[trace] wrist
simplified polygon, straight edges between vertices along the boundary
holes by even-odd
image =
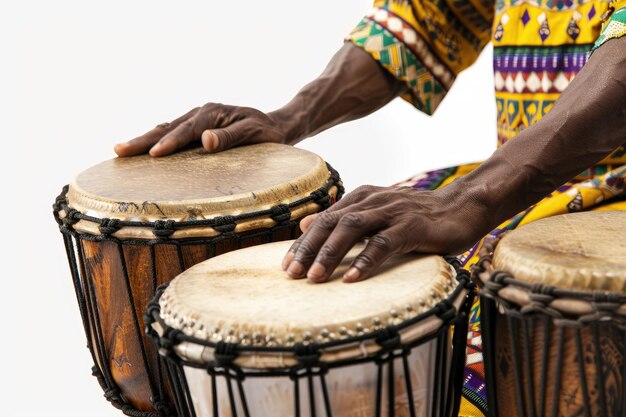
[[[457,179],[441,190],[451,203],[453,215],[459,218],[468,227],[475,227],[474,233],[480,238],[514,215],[528,207],[526,191],[529,183],[529,176],[524,167],[513,168],[509,160],[496,153],[470,173]],[[476,222],[467,222],[467,219],[480,219]]]
[[[294,145],[307,137],[307,133],[306,126],[308,123],[306,119],[306,114],[301,111],[297,111],[297,107],[293,103],[299,98],[295,97],[291,102],[284,106],[266,114],[272,120],[276,127],[281,133],[283,137],[283,143],[289,145]]]

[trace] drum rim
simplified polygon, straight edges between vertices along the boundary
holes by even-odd
[[[506,271],[523,283],[549,285],[560,288],[569,288],[576,291],[603,291],[621,293],[626,292],[626,264],[623,257],[611,255],[611,248],[619,253],[625,253],[617,235],[622,237],[621,222],[626,221],[626,212],[621,210],[587,211],[555,215],[533,221],[501,234],[493,249],[492,262],[495,268]],[[561,232],[555,240],[553,231]],[[602,244],[595,243],[596,239],[601,240]],[[557,239],[565,248],[556,243]]]
[[[429,318],[435,318],[441,321],[434,330],[406,343],[418,344],[436,336],[441,330],[461,319],[464,304],[474,297],[475,287],[471,280],[469,271],[462,268],[459,261],[454,257],[444,257],[455,271],[457,283],[456,287],[427,309],[410,318],[395,324],[391,323],[383,324],[366,332],[326,341],[305,341],[288,345],[273,346],[211,341],[186,334],[182,331],[167,324],[161,316],[160,300],[169,283],[160,286],[148,305],[144,319],[146,331],[155,341],[160,348],[159,353],[163,356],[173,355],[186,363],[205,366],[219,366],[219,363],[203,362],[195,362],[176,353],[176,346],[187,343],[215,350],[217,357],[225,349],[232,353],[270,354],[289,354],[298,361],[301,352],[313,353],[318,360],[322,351],[339,350],[343,346],[348,346],[369,341],[380,344],[380,349],[367,355],[335,361],[324,362],[325,366],[334,363],[352,362],[373,357],[382,350],[394,348],[385,342],[392,341],[396,344],[400,345],[400,332]],[[270,370],[294,368],[294,364],[282,366],[266,366]]]
[[[312,165],[305,164],[307,169],[279,182],[274,182],[245,191],[239,190],[233,194],[204,197],[189,196],[180,198],[164,197],[149,199],[127,196],[105,196],[93,191],[89,191],[89,185],[81,184],[81,178],[100,166],[131,158],[115,158],[101,162],[79,173],[70,183],[67,195],[69,206],[95,217],[110,217],[125,220],[132,218],[147,220],[175,219],[179,220],[211,217],[226,212],[257,211],[259,207],[267,207],[277,200],[276,194],[295,195],[299,198],[316,189],[328,178],[327,164],[319,155],[304,149],[273,143],[259,143],[241,147],[237,147],[219,155],[225,156],[233,153],[255,155],[257,151],[269,152],[268,158],[272,158],[276,153],[290,160],[298,161],[300,156],[309,161]],[[170,156],[191,155],[191,159],[186,162],[193,164],[200,160],[202,167],[207,161],[203,158],[210,158],[211,154],[206,152],[202,147],[194,146]],[[160,162],[163,158],[153,158],[145,154],[134,157],[147,159],[151,162]],[[269,162],[261,156],[260,162]],[[163,165],[162,169],[167,170],[169,165]],[[214,165],[214,169],[221,169],[219,165]],[[228,161],[221,161],[220,164],[228,164]],[[294,194],[294,188],[298,188],[298,192]],[[131,174],[137,174],[131,169]]]
[[[281,203],[262,210],[252,211],[234,215],[222,215],[205,219],[183,220],[124,220],[115,218],[97,217],[89,215],[70,207],[67,197],[70,185],[65,185],[53,205],[53,214],[57,223],[62,230],[69,230],[84,237],[98,238],[111,236],[119,238],[126,238],[140,240],[151,240],[165,238],[185,238],[212,237],[221,235],[225,233],[238,232],[237,227],[248,221],[253,226],[242,231],[249,231],[257,229],[269,228],[286,221],[295,220],[317,211],[306,209],[310,205],[316,205],[325,209],[343,196],[345,189],[337,171],[330,164],[326,163],[329,173],[328,179],[322,186],[305,196],[286,204]]]
[[[479,260],[471,269],[472,278],[480,290],[479,296],[496,301],[504,310],[505,314],[545,314],[557,320],[568,321],[574,320],[583,322],[603,320],[626,320],[626,294],[614,291],[586,290],[575,290],[537,283],[531,283],[519,280],[507,271],[496,269],[493,265],[493,254],[500,240],[510,232],[505,232],[493,241],[484,244],[479,253]]]

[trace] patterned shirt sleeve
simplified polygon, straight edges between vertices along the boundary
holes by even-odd
[[[611,4],[615,11],[611,15],[609,20],[605,24],[601,33],[594,45],[591,52],[592,53],[598,48],[609,40],[621,37],[626,35],[626,0],[616,2],[618,4]]]
[[[425,113],[432,114],[440,103],[458,74],[474,62],[485,45],[489,42],[494,12],[494,0],[375,0],[373,8],[346,38],[366,51],[394,76],[408,85],[408,92],[403,98]]]

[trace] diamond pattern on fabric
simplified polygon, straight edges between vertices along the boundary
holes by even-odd
[[[381,64],[384,68],[408,86],[410,92],[405,98],[420,110],[428,114],[432,114],[444,97],[448,88],[452,85],[455,77],[429,50],[427,46],[414,29],[401,19],[388,10],[378,8],[371,11],[348,36],[347,40],[362,48]]]

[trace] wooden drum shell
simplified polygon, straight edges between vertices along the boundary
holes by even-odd
[[[542,223],[524,226],[526,234],[532,237],[527,244],[521,241],[526,235],[515,235],[516,241],[509,240],[517,231],[510,232],[499,242],[484,245],[479,262],[472,272],[481,290],[481,319],[489,409],[489,416],[622,417],[626,410],[626,293],[621,291],[622,277],[626,270],[618,264],[625,262],[620,253],[624,248],[619,243],[619,229],[626,217],[626,213],[606,213],[601,214],[587,213],[558,216]],[[590,241],[598,246],[600,240],[597,236],[606,239],[608,253],[602,254],[600,249],[589,250]],[[545,244],[547,239],[564,239],[565,254],[560,256],[558,244]],[[559,223],[574,227],[582,237],[560,230]]]
[[[207,259],[236,249],[295,238],[300,234],[299,220],[306,215],[325,209],[341,196],[343,188],[337,173],[318,158],[305,155],[315,167],[314,177],[303,180],[298,184],[281,186],[283,197],[273,190],[240,194],[248,200],[250,194],[263,203],[259,208],[248,207],[221,213],[193,211],[194,218],[177,216],[175,200],[162,205],[173,213],[172,219],[164,218],[161,214],[147,211],[124,218],[127,213],[90,212],[83,204],[87,199],[81,197],[79,206],[73,206],[68,196],[76,193],[77,187],[67,186],[52,207],[63,236],[89,348],[94,361],[93,373],[98,379],[109,401],[128,415],[150,417],[175,416],[172,393],[155,344],[145,336],[144,310],[159,286],[168,282],[188,268]],[[285,152],[305,153],[290,147],[256,145],[257,158],[281,156]],[[236,195],[231,199],[221,198],[216,207],[235,205]],[[193,206],[208,210],[213,206],[204,203]],[[187,215],[182,201],[180,210],[183,216]],[[278,200],[271,204],[274,193]],[[197,159],[197,151],[191,151]],[[132,205],[142,208],[140,203]]]
[[[143,314],[157,287],[168,282],[185,270],[199,262],[236,249],[277,241],[292,239],[300,234],[298,223],[288,226],[261,232],[243,234],[213,242],[193,241],[182,244],[162,243],[145,244],[111,240],[96,241],[78,238],[76,244],[80,246],[78,258],[83,272],[81,280],[81,295],[90,311],[91,342],[93,347],[101,350],[101,355],[95,355],[99,369],[109,367],[112,378],[126,402],[137,410],[150,411],[155,407],[150,398],[155,399],[159,393],[159,381],[166,381],[159,364],[155,345],[145,335]],[[101,358],[107,358],[107,364],[103,364]]]

